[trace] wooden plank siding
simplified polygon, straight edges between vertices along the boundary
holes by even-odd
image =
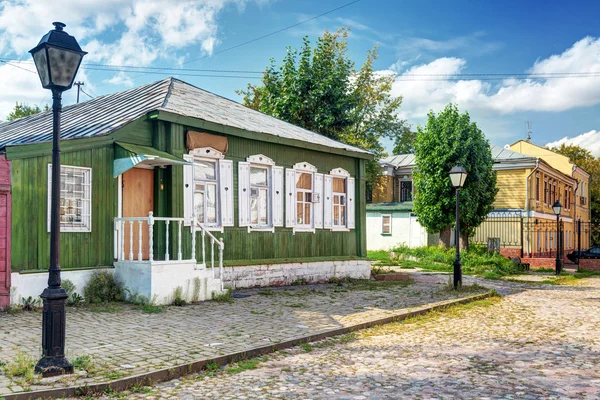
[[[497,171],[497,185],[498,191],[493,206],[497,209],[524,209],[526,202],[526,173],[529,170],[521,169],[516,169],[512,170],[501,170]]]
[[[352,157],[254,140],[240,137],[226,135],[229,141],[229,147],[225,158],[234,161],[233,171],[234,193],[238,193],[237,161],[245,161],[249,155],[262,154],[274,160],[276,165],[288,168],[299,162],[306,161],[317,167],[320,173],[327,173],[337,167],[342,167],[357,179],[357,192],[355,197],[358,202],[356,221],[356,229],[349,232],[335,232],[317,228],[316,233],[298,232],[294,234],[291,228],[275,228],[275,233],[267,232],[248,232],[247,227],[238,227],[238,198],[234,195],[234,227],[226,227],[223,234],[219,233],[214,234],[219,238],[223,237],[225,244],[224,259],[228,261],[237,260],[277,259],[290,258],[305,258],[329,256],[366,256],[366,237],[364,231],[364,221],[366,217],[365,200],[365,161]],[[185,152],[185,135],[188,128],[179,124],[159,121],[156,129],[155,148],[181,157]],[[166,194],[166,210],[156,210],[166,216],[183,216],[183,167],[169,167],[165,172],[164,182],[168,182],[170,190]],[[184,256],[190,253],[188,235],[186,231],[182,245]],[[198,232],[197,259],[201,260],[200,234]],[[175,254],[177,243],[175,239],[171,243],[170,253]],[[176,226],[172,226],[170,233],[171,238],[177,238]],[[159,256],[165,252],[158,251]],[[207,251],[207,259],[211,252]],[[206,131],[213,134],[220,133]]]
[[[234,196],[235,227],[225,227],[224,234],[216,233],[217,238],[223,237],[225,242],[224,259],[229,261],[300,258],[310,261],[310,257],[366,257],[365,158],[340,154],[326,153],[313,148],[300,148],[284,144],[220,133],[202,129],[206,132],[229,137],[229,149],[225,157],[234,161],[233,171],[234,193],[238,193],[237,162],[244,161],[249,155],[262,154],[273,159],[277,165],[288,168],[299,162],[305,161],[315,165],[320,173],[327,173],[338,166],[346,169],[356,180],[356,229],[346,232],[333,232],[327,229],[317,229],[316,233],[298,232],[294,234],[291,228],[276,228],[274,232],[248,232],[247,228],[238,226],[238,197]],[[61,233],[61,268],[83,268],[112,265],[114,253],[114,219],[117,215],[117,179],[112,176],[116,141],[149,146],[181,157],[185,152],[185,137],[188,127],[178,123],[154,119],[140,118],[108,136],[62,141],[62,165],[92,167],[92,228],[90,233],[66,232]],[[49,234],[47,230],[47,166],[51,161],[51,143],[8,147],[6,151],[7,158],[12,161],[13,205],[12,234],[12,268],[14,272],[29,270],[46,270],[49,262]],[[183,217],[183,166],[155,169],[155,216]],[[165,228],[161,221],[155,226],[154,253],[157,260],[164,259]],[[170,248],[171,260],[177,256],[177,224],[172,224],[170,232]],[[189,257],[191,250],[189,227],[184,228],[182,244],[183,258]],[[197,259],[201,260],[200,234],[198,232]],[[207,247],[207,259],[210,259],[210,251]]]
[[[61,164],[92,168],[92,232],[61,232],[61,267],[66,268],[77,268],[112,265],[113,259],[113,219],[116,215],[117,205],[117,180],[112,177],[114,149],[112,144],[79,151],[63,152],[61,156]],[[16,159],[12,161],[13,207],[12,230],[12,271],[47,269],[49,262],[49,245],[50,235],[47,231],[47,211],[48,193],[47,170],[52,158],[48,155]]]

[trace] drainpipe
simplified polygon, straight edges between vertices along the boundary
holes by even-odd
[[[575,196],[573,204],[574,209],[573,220],[573,230],[572,234],[576,233],[575,232],[575,227],[581,228],[579,227],[581,226],[577,224],[577,196],[576,196],[578,189],[580,185],[580,181],[577,179],[575,179],[576,181],[575,189],[574,190]],[[578,244],[579,246],[579,241],[581,237],[579,233],[580,232],[577,232]],[[577,166],[575,164],[573,167],[573,175],[576,170]],[[573,248],[574,246],[574,240],[572,240],[573,244]]]
[[[536,165],[532,172],[527,176],[526,181],[526,217],[528,232],[527,238],[528,244],[528,248],[530,255],[531,253],[531,243],[530,239],[531,233],[529,227],[529,217],[530,205],[529,201],[530,201],[529,195],[530,191],[530,184],[529,184],[531,176],[539,169],[539,159],[540,158],[536,159]],[[523,247],[523,242],[522,244],[522,249]],[[523,257],[523,254],[520,255]]]

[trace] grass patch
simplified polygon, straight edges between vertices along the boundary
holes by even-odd
[[[26,388],[32,384],[34,380],[34,374],[35,360],[23,352],[19,351],[13,360],[8,360],[2,368],[2,370],[6,376],[12,379],[17,383],[24,388]]]
[[[164,308],[160,306],[152,304],[142,304],[144,305],[135,306],[134,309],[138,309],[142,311],[143,313],[152,314],[156,314],[164,312]]]
[[[211,296],[213,301],[227,303],[232,303],[234,302],[232,294],[232,289],[229,288],[224,292],[216,295],[214,291]]]
[[[302,303],[294,303],[286,305],[293,308],[307,308],[308,306],[306,304]]]
[[[507,258],[495,252],[489,252],[485,247],[472,245],[468,249],[461,251],[462,270],[464,274],[488,276],[492,279],[496,279],[503,276],[518,274],[518,266]],[[426,271],[432,271],[451,272],[453,267],[452,265],[455,255],[455,248],[446,249],[442,247],[432,246],[415,248],[411,248],[404,246],[398,246],[393,251],[398,258],[400,266],[411,266],[420,268]],[[420,261],[417,262],[406,259],[412,256]]]
[[[300,346],[298,347],[302,348],[305,352],[312,352],[313,348],[313,346],[309,343],[302,343],[298,345]]]
[[[125,375],[123,374],[125,373],[118,371],[112,371],[104,374],[104,376],[106,379],[113,380],[117,379]]]
[[[269,288],[270,289],[262,290],[258,291],[257,294],[265,296],[270,296],[275,295],[275,291]]]
[[[390,254],[388,251],[384,250],[377,250],[375,251],[367,251],[367,259],[373,261],[389,261],[390,259]]]
[[[258,357],[254,358],[237,362],[237,363],[230,366],[224,371],[230,374],[237,374],[243,372],[247,370],[252,370],[257,368],[260,362],[266,361],[267,357]]]
[[[398,287],[405,287],[410,285],[414,282],[411,278],[407,280],[399,281],[381,281],[359,280],[344,284],[343,289],[335,287],[333,288],[339,291],[358,290],[365,290],[369,291],[378,290],[383,288]]]

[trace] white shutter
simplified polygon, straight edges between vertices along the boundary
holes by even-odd
[[[184,211],[183,216],[185,219],[184,226],[190,226],[193,213],[194,205],[193,206],[194,192],[193,164],[184,164],[183,167],[183,205]],[[193,161],[193,157],[188,156],[184,154],[184,159],[189,162]]]
[[[323,229],[323,206],[324,202],[323,201],[323,174],[315,173],[314,176],[314,193],[318,195],[319,199],[319,203],[313,203],[314,215],[314,224],[315,228]]]
[[[347,224],[349,229],[355,229],[355,178],[348,178],[347,183],[347,196],[348,200],[347,209]]]
[[[250,165],[246,162],[238,162],[238,198],[239,220],[239,227],[249,226],[250,222],[250,212],[249,208],[250,202]]]
[[[295,170],[291,169],[286,169],[285,203],[286,227],[294,227],[296,220],[296,177]]]
[[[220,196],[221,226],[234,226],[234,210],[233,187],[233,161],[221,159],[219,163],[220,191]]]
[[[333,196],[332,187],[332,183],[333,179],[331,175],[324,175],[324,193],[322,201],[323,203],[323,227],[326,229],[332,229],[332,215],[333,201],[332,194]]]
[[[283,220],[283,196],[284,192],[283,181],[283,167],[272,166],[272,185],[271,189],[272,197],[272,222],[274,227],[281,227],[284,225]]]

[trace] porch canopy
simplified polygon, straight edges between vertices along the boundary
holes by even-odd
[[[151,167],[164,167],[168,165],[183,165],[189,163],[183,159],[162,151],[150,147],[119,142],[115,142],[116,146],[115,159],[113,165],[113,176],[115,177],[138,165],[143,165]]]

